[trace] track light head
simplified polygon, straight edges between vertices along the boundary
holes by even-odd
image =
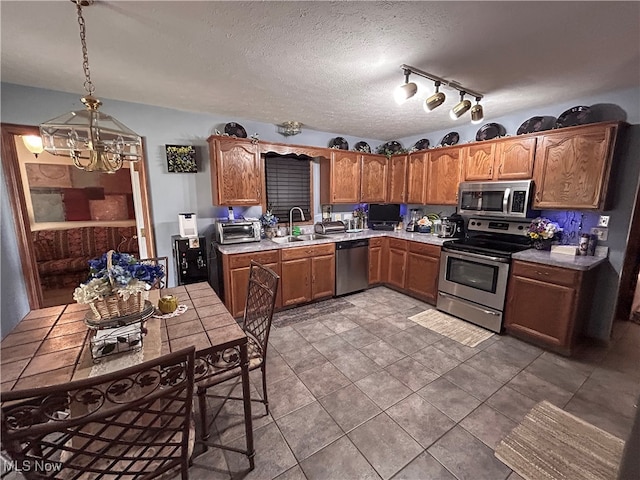
[[[438,91],[441,84],[441,81],[435,81],[435,93],[426,99],[423,106],[426,112],[429,112],[439,106],[445,101],[446,97],[444,93]]]
[[[471,108],[471,102],[464,99],[466,92],[462,91],[460,93],[460,102],[453,107],[450,112],[450,117],[452,120],[456,120],[465,113]]]
[[[404,70],[405,80],[405,84],[401,85],[397,87],[394,93],[394,98],[397,104],[399,105],[403,103],[407,100],[415,95],[417,91],[417,86],[414,82],[409,82],[409,78],[411,71],[407,69]]]
[[[484,117],[482,104],[481,106],[479,102],[480,98],[476,97],[476,101],[477,103],[472,107],[470,112],[471,116],[471,123],[476,124],[480,123],[483,119]]]

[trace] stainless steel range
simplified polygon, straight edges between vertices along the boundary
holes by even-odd
[[[529,248],[529,240],[526,233],[531,220],[516,220],[481,217],[471,217],[468,222],[466,238],[443,242],[441,255],[437,309],[451,314],[495,332],[501,332],[507,284],[512,254]]]

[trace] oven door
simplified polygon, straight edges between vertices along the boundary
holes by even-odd
[[[504,306],[509,270],[509,259],[474,253],[448,251],[443,248],[441,256],[439,282],[439,291],[471,302],[489,307],[501,312]]]

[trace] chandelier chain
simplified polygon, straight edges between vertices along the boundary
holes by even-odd
[[[86,42],[86,27],[84,18],[82,14],[82,9],[80,0],[76,0],[77,8],[78,22],[80,30],[80,38],[82,46],[83,62],[83,67],[85,78],[84,87],[88,94],[92,95],[95,90],[95,88],[91,80],[88,56],[88,52]]]

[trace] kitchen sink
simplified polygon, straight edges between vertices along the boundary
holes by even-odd
[[[282,237],[272,237],[271,240],[272,241],[279,244],[283,244],[297,242],[303,241],[304,240],[299,237],[291,236],[286,236]]]
[[[317,240],[322,239],[331,238],[327,235],[320,234],[314,233],[310,234],[299,235],[297,238],[303,241]]]

